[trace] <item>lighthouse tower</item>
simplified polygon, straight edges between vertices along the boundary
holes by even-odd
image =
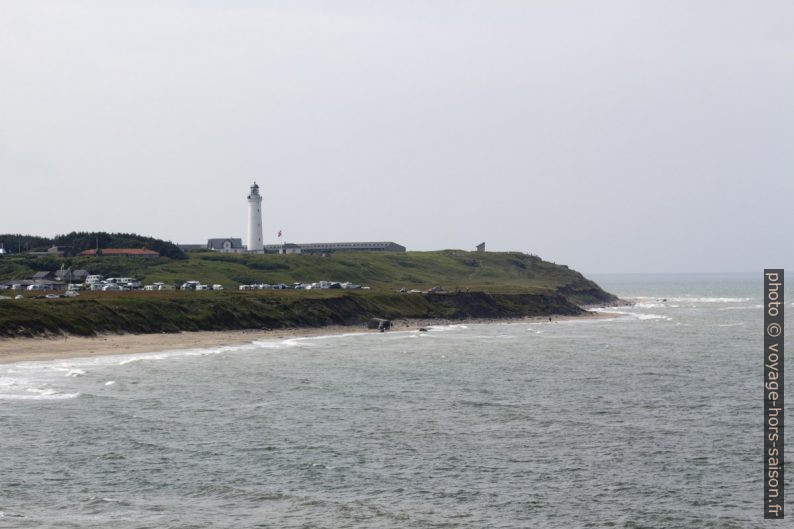
[[[262,199],[259,193],[259,186],[254,182],[250,189],[250,193],[247,197],[249,210],[247,240],[247,248],[248,252],[263,253],[262,219],[261,210],[261,203]]]

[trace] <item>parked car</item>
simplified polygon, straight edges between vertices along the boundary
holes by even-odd
[[[207,291],[212,289],[207,285],[202,284],[198,284],[195,288],[196,291]]]
[[[191,280],[192,281],[187,281],[181,285],[180,290],[196,290],[197,286],[201,284],[199,281],[195,281]]]
[[[214,291],[220,291],[224,290],[224,287],[220,284],[213,284],[211,288]]]
[[[119,285],[117,284],[109,283],[111,284],[106,284],[100,288],[103,291],[120,291],[124,289]]]
[[[42,284],[32,284],[27,287],[28,292],[29,291],[43,291],[48,290],[47,286],[46,286]]]

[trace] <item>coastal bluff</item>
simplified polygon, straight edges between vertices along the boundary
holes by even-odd
[[[574,270],[519,252],[495,252],[479,253],[447,250],[436,252],[408,252],[400,255],[339,253],[330,256],[284,255],[233,255],[203,252],[184,260],[157,259],[144,262],[111,258],[64,263],[68,266],[101,267],[106,274],[138,276],[145,281],[177,282],[194,277],[226,285],[224,292],[192,292],[178,291],[84,292],[76,298],[44,299],[0,299],[0,337],[91,336],[109,333],[172,333],[186,331],[307,328],[334,325],[364,325],[369,318],[462,320],[514,318],[532,316],[577,315],[585,312],[582,306],[612,304],[619,300]],[[239,291],[236,286],[252,281],[290,283],[324,279],[352,281],[370,286],[370,290],[295,290]],[[36,264],[29,260],[19,264],[35,268]]]

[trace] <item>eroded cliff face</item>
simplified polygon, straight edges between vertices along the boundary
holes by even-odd
[[[352,325],[365,322],[371,317],[460,319],[471,318],[510,318],[526,316],[573,315],[582,313],[583,309],[559,294],[491,294],[483,292],[460,292],[454,293],[419,294],[377,293],[363,294],[342,293],[333,296],[292,298],[277,296],[228,295],[201,299],[182,296],[169,299],[122,298],[83,300],[29,300],[0,303],[0,337],[29,337],[67,334],[89,336],[101,333],[153,333],[210,330],[273,329],[303,327],[318,327],[335,324]]]

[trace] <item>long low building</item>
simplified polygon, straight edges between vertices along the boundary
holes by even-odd
[[[389,241],[379,242],[340,242],[318,243],[288,243],[264,245],[263,250],[255,253],[276,253],[287,254],[310,253],[327,253],[343,251],[372,251],[405,252],[406,248],[399,244]],[[225,253],[246,253],[246,247],[242,245],[241,239],[235,238],[219,239],[209,239],[207,245],[197,244],[180,244],[179,247],[184,251],[210,250]]]
[[[344,251],[375,251],[398,252],[405,252],[407,248],[394,242],[386,241],[384,242],[342,242],[320,243],[290,243],[270,245],[264,245],[264,251],[268,253],[328,253]]]
[[[94,257],[111,256],[135,257],[148,258],[156,258],[160,256],[158,252],[146,249],[130,248],[123,249],[121,248],[104,248],[98,250],[94,249],[82,251],[79,255],[82,256],[90,256]]]

